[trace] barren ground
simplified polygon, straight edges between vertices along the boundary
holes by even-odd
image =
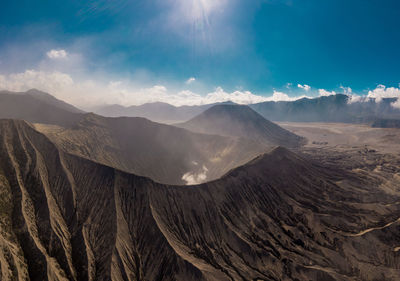
[[[367,125],[336,123],[307,123],[283,122],[278,124],[284,128],[308,139],[308,142],[305,148],[335,148],[340,151],[353,149],[367,146],[368,149],[375,150],[380,153],[400,155],[400,129],[384,128],[372,128]]]

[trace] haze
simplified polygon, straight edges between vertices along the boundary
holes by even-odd
[[[371,281],[400,280],[400,51],[400,2],[369,0],[303,0],[172,0],[16,1],[4,0],[0,6],[0,280],[41,281]]]

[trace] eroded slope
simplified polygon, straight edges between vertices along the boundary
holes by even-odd
[[[155,183],[149,179],[128,174],[61,151],[44,136],[22,121],[0,121],[0,172],[2,199],[1,219],[0,258],[2,278],[25,280],[268,280],[397,280],[400,272],[400,239],[398,235],[400,213],[399,198],[399,179],[394,176],[382,179],[371,173],[359,174],[334,168],[328,169],[283,148],[277,148],[230,172],[220,179],[209,183],[190,187],[168,186]]]

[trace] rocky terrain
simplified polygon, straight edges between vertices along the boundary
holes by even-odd
[[[62,151],[49,139],[25,121],[1,120],[0,125],[0,190],[1,194],[0,211],[0,256],[1,280],[397,280],[400,275],[399,201],[400,165],[395,156],[379,166],[369,161],[369,157],[360,157],[354,169],[336,168],[337,159],[332,155],[332,164],[319,162],[308,153],[294,153],[280,146],[229,172],[218,180],[190,187],[162,185],[146,178],[123,172]]]

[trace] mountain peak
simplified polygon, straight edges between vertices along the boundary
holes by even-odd
[[[272,146],[277,146],[296,147],[302,144],[303,140],[302,138],[267,120],[248,106],[244,105],[219,104],[212,107],[190,120],[184,123],[177,125],[179,126],[193,131],[202,133],[229,136],[252,139],[252,140]]]

